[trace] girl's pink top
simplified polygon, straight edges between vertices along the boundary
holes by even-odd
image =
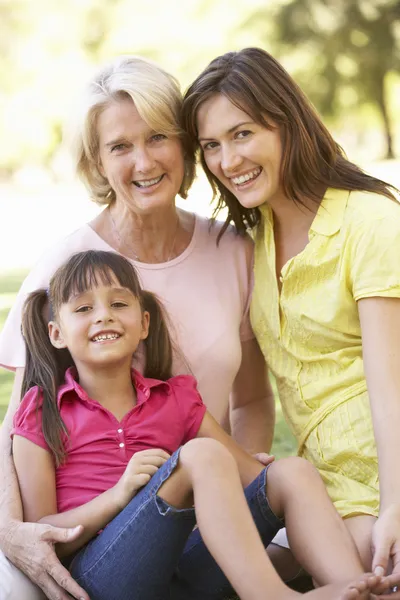
[[[58,408],[70,435],[66,444],[67,456],[66,463],[56,469],[57,511],[63,512],[80,506],[114,486],[120,478],[133,454],[144,449],[160,448],[171,454],[180,446],[196,436],[206,411],[193,377],[188,375],[177,376],[165,381],[146,378],[132,368],[132,380],[137,393],[137,404],[119,422],[112,413],[95,400],[91,399],[77,382],[75,369],[71,368],[66,372],[65,381],[58,391]],[[14,417],[14,426],[10,435],[20,435],[50,452],[42,432],[41,393],[35,386],[26,393]]]

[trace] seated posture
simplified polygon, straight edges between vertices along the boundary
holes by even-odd
[[[331,499],[357,544],[365,570],[385,574],[391,567],[400,579],[400,472],[397,465],[400,452],[400,345],[400,208],[395,187],[366,173],[347,159],[295,82],[274,58],[259,48],[248,48],[216,57],[188,88],[183,105],[183,124],[200,149],[202,164],[219,198],[218,208],[226,208],[227,223],[233,221],[240,232],[252,227],[255,243],[254,287],[251,304],[251,323],[261,348],[276,381],[285,417],[298,443],[298,454],[317,467]]]
[[[112,252],[91,251],[75,254],[54,274],[48,290],[33,291],[24,305],[23,330],[27,351],[22,401],[14,419],[13,452],[26,519],[63,527],[83,527],[78,540],[58,546],[58,552],[78,583],[86,590],[92,600],[224,599],[234,588],[243,600],[295,598],[298,594],[288,589],[276,574],[264,549],[285,521],[294,553],[319,584],[332,584],[309,593],[312,598],[353,599],[385,590],[391,581],[365,575],[355,545],[334,508],[315,469],[303,459],[286,459],[264,467],[237,445],[210,416],[197,391],[194,377],[186,375],[171,377],[172,348],[162,306],[154,295],[141,289],[134,267],[123,257]],[[132,368],[132,357],[142,341],[145,348],[144,376]]]

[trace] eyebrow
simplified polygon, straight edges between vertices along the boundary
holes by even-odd
[[[253,124],[256,122],[252,121],[243,121],[245,122],[240,122],[232,127],[228,129],[226,133],[228,133],[228,134],[233,132],[237,129],[245,125]],[[198,141],[207,141],[215,138],[199,138]]]

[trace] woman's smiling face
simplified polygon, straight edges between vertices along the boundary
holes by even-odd
[[[258,207],[267,202],[272,203],[282,195],[280,176],[282,155],[282,147],[279,129],[271,123],[271,129],[255,122],[251,116],[236,106],[225,96],[221,94],[216,94],[202,104],[198,111],[197,122],[199,141],[206,164],[211,173],[229,190],[233,193],[242,206],[249,208]]]
[[[140,116],[133,102],[129,97],[115,101],[108,105],[99,116],[97,122],[97,129],[99,144],[100,169],[115,192],[117,202],[140,214],[148,213],[174,203],[181,186],[184,175],[184,162],[182,146],[178,136],[168,136],[151,128]]]

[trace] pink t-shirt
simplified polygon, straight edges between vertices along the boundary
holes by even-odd
[[[210,220],[196,216],[194,231],[191,242],[181,255],[166,263],[149,264],[132,261],[139,273],[144,287],[157,294],[167,309],[173,328],[171,333],[186,360],[175,354],[173,374],[191,373],[196,377],[201,395],[207,407],[219,423],[226,417],[231,389],[241,363],[241,343],[254,337],[249,320],[249,305],[252,283],[253,244],[249,237],[244,238],[236,235],[232,228],[228,228],[217,247],[216,240],[222,224],[217,222],[210,230]],[[90,249],[114,250],[86,224],[64,239],[48,251],[36,265],[25,280],[7,319],[0,337],[0,365],[12,369],[25,366],[25,348],[21,333],[21,312],[23,303],[28,293],[40,287],[47,287],[54,271],[74,253]]]
[[[195,378],[187,375],[174,377],[165,382],[144,377],[133,369],[132,378],[137,394],[137,405],[120,421],[97,401],[90,398],[77,382],[75,369],[70,368],[66,373],[65,382],[60,388],[58,394],[58,407],[69,434],[66,446],[67,462],[56,469],[57,511],[62,512],[81,506],[112,487],[117,483],[134,453],[145,449],[160,448],[171,454],[180,446],[196,436],[205,415],[206,409],[197,390]],[[19,435],[49,451],[42,432],[41,417],[41,399],[39,394],[39,410],[37,401],[38,387],[33,387],[26,393],[14,417],[14,426],[10,435]]]

